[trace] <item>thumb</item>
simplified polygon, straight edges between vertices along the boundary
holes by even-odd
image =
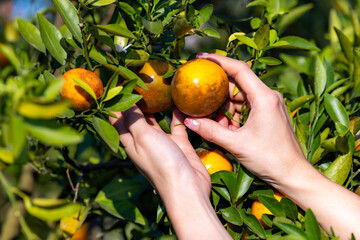
[[[231,146],[234,141],[235,137],[235,133],[217,122],[207,118],[191,118],[187,117],[184,121],[185,126],[195,132],[208,141],[212,142],[230,151],[232,150],[228,148]]]

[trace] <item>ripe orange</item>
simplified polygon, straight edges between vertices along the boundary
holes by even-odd
[[[137,72],[138,76],[143,80],[148,89],[146,90],[137,86],[134,89],[135,92],[142,95],[143,97],[137,104],[142,111],[146,113],[154,113],[163,111],[172,106],[171,87],[171,79],[162,77],[168,72],[173,70],[173,67],[168,63],[164,61],[160,60],[150,59]]]
[[[264,227],[268,227],[267,226],[263,221],[262,218],[261,218],[263,214],[272,214],[269,209],[264,206],[259,200],[255,200],[252,205],[251,208],[251,212],[260,222]],[[283,196],[282,194],[278,192],[274,192],[274,197],[279,201],[281,200]]]
[[[71,238],[71,240],[85,240],[89,239],[88,227],[89,229],[88,223],[85,223],[80,226],[80,227]]]
[[[355,152],[356,152],[360,151],[360,131],[358,132],[354,132],[355,123],[359,117],[354,117],[356,118],[351,119],[349,123],[350,132],[355,136]]]
[[[64,84],[61,91],[61,96],[66,99],[72,100],[72,109],[78,111],[83,111],[90,108],[91,105],[94,101],[93,97],[89,94],[72,79],[80,80],[88,85],[94,92],[97,98],[101,97],[103,93],[103,85],[101,79],[94,73],[88,70],[80,68],[75,68],[77,69],[72,69],[66,72],[63,76]]]
[[[1,52],[0,53],[0,68],[2,68],[8,65],[9,63],[9,62],[6,56]]]
[[[197,117],[202,117],[211,114],[219,108],[225,101],[228,95],[228,79],[224,70],[217,64],[209,60],[201,59],[196,59],[186,63],[178,69],[173,78],[172,83],[172,93],[174,104],[184,113],[190,116]]]
[[[210,174],[214,173],[221,170],[233,171],[233,169],[232,165],[226,155],[220,151],[216,149],[209,149],[199,148],[195,150],[197,154],[209,173]]]

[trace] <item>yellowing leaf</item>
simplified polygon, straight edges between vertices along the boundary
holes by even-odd
[[[25,101],[21,103],[18,109],[18,112],[22,115],[28,118],[35,119],[51,119],[56,117],[66,111],[67,109],[71,104],[71,102],[67,100],[62,100],[55,102],[42,104],[44,103],[38,103],[30,101]]]

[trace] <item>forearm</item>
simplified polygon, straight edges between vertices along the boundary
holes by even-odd
[[[172,186],[170,190],[161,191],[161,189],[158,189],[166,208],[167,213],[178,238],[181,239],[232,239],[223,226],[216,214],[211,204],[208,196],[207,196],[194,185],[183,184],[180,180],[177,184]]]
[[[335,234],[343,239],[350,239],[352,232],[356,238],[360,238],[360,230],[359,226],[360,220],[360,197],[343,187],[331,181],[309,164],[304,164],[302,167],[298,166],[297,172],[284,183],[277,188],[295,202],[300,207],[305,210],[311,208],[322,227],[329,233],[332,226]]]

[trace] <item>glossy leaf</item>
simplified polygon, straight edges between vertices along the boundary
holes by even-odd
[[[354,55],[353,54],[353,48],[351,43],[347,36],[340,30],[338,28],[334,27],[334,28],[339,39],[340,44],[343,52],[345,56],[348,60],[350,62],[354,61],[353,60]]]
[[[244,44],[245,44],[257,50],[258,50],[258,46],[256,44],[253,39],[243,35],[235,35],[235,36],[238,40]]]
[[[324,91],[326,84],[326,71],[324,66],[322,62],[321,61],[319,56],[316,56],[315,60],[314,79],[314,89],[315,95],[319,98],[322,94]]]
[[[117,1],[115,0],[91,0],[87,3],[90,4],[93,6],[100,7],[109,5]]]
[[[265,205],[264,206],[270,210],[270,211],[274,216],[285,217],[285,212],[282,206],[277,199],[276,200],[273,196],[259,195],[258,198],[261,203]]]
[[[320,240],[321,238],[320,232],[320,228],[315,216],[311,210],[312,209],[307,209],[305,215],[305,232],[308,240]]]
[[[334,122],[338,122],[347,127],[349,127],[349,118],[346,111],[345,107],[342,104],[337,98],[332,96],[329,94],[325,94],[324,101],[325,108],[330,117]]]
[[[241,217],[246,226],[253,232],[258,236],[263,239],[267,238],[266,237],[266,234],[262,226],[259,221],[254,215],[248,214],[243,210],[245,209],[241,209],[240,212]]]
[[[119,36],[128,38],[132,38],[134,39],[136,38],[134,34],[126,28],[125,28],[120,24],[110,24],[106,25],[96,25],[95,27],[107,33],[113,34]]]
[[[46,53],[46,49],[44,44],[41,38],[39,29],[34,25],[31,23],[21,19],[17,19],[17,22],[19,31],[26,41],[32,46],[38,50],[44,53]]]
[[[302,38],[295,36],[287,36],[279,39],[281,40],[279,41],[285,41],[289,43],[289,47],[288,45],[287,48],[295,48],[309,50],[319,51],[320,49],[317,47],[312,43]]]
[[[324,175],[328,177],[331,180],[341,185],[345,182],[351,170],[352,164],[352,155],[350,151],[348,154],[337,157],[324,172]]]
[[[0,51],[10,62],[15,68],[18,73],[19,73],[22,65],[21,64],[17,55],[13,49],[8,45],[6,45],[2,43],[0,43]]]
[[[128,109],[141,99],[142,97],[141,95],[131,94],[122,94],[118,95],[112,99],[106,102],[105,107],[107,111],[116,111],[114,112],[124,111]]]
[[[207,36],[216,38],[220,38],[220,34],[215,30],[210,28],[205,28],[201,31],[203,31],[203,34],[204,32]]]
[[[262,58],[258,58],[258,61],[262,63],[265,63],[267,65],[278,65],[282,64],[282,61],[278,59],[271,57],[260,57]]]
[[[60,43],[62,36],[58,29],[44,17],[40,14],[36,14],[39,22],[40,29],[40,33],[43,43],[44,41],[45,46],[50,53],[61,65],[65,65],[65,59],[67,58],[67,54],[65,50],[62,47]]]
[[[118,2],[118,4],[119,8],[130,16],[136,15],[134,14],[136,13],[133,7],[127,3],[125,2]]]
[[[142,18],[142,23],[147,31],[148,31],[153,34],[161,34],[163,31],[163,26],[162,22],[158,20],[156,21],[149,21],[144,18]]]
[[[241,226],[243,223],[242,219],[240,215],[239,210],[232,206],[230,206],[230,207],[222,209],[220,211],[222,215],[222,216],[226,221],[238,226]]]
[[[298,216],[298,211],[297,206],[293,201],[286,197],[283,197],[280,201],[280,202],[282,206],[285,211],[287,217],[293,220],[296,220]]]
[[[259,50],[261,50],[265,47],[266,47],[269,41],[270,35],[270,25],[268,24],[261,26],[256,32],[254,36],[254,41],[258,47]]]
[[[120,143],[119,136],[117,131],[109,122],[97,117],[93,117],[92,120],[92,124],[97,132],[101,138],[111,150],[111,151],[116,153],[118,149],[118,147]]]
[[[113,88],[112,88],[108,91],[105,99],[103,100],[104,102],[110,100],[119,94],[120,94],[121,90],[122,92],[123,86],[118,86]]]
[[[205,6],[200,9],[199,14],[197,18],[198,19],[198,23],[201,25],[207,22],[210,18],[213,12],[213,6],[210,4]]]
[[[73,81],[83,89],[95,100],[97,100],[96,94],[95,93],[90,86],[86,83],[82,81],[75,78],[73,78]]]
[[[149,58],[149,54],[146,52],[142,50],[131,50],[127,55],[127,56],[125,60],[125,65],[131,67],[138,67],[143,65],[147,62]]]
[[[307,12],[313,8],[314,4],[313,3],[309,3],[297,7],[293,9],[290,11],[280,19],[279,25],[278,27],[280,34],[284,32],[288,27],[289,26],[295,22]]]
[[[302,229],[293,224],[283,222],[279,221],[274,221],[274,223],[275,225],[286,233],[291,235],[292,234],[296,236],[298,236],[305,240],[307,239],[306,236],[306,235]]]
[[[18,110],[19,113],[23,116],[34,119],[52,119],[56,117],[66,111],[69,106],[70,108],[71,102],[66,100],[62,100],[60,101],[49,103],[39,103],[32,101],[24,101],[20,103]]]
[[[81,142],[83,140],[83,136],[79,134],[76,130],[66,125],[50,120],[39,120],[41,119],[34,120],[30,119],[26,119],[25,122],[27,131],[34,137],[40,140],[41,142],[55,146],[74,144]]]
[[[83,42],[82,35],[79,25],[79,17],[76,9],[74,5],[68,0],[53,0],[54,5],[66,25],[72,34],[76,39],[78,41],[81,43]]]
[[[124,79],[129,80],[137,80],[136,84],[140,87],[146,90],[148,90],[147,86],[145,84],[141,78],[136,74],[132,71],[127,68],[124,67],[120,65],[118,67],[119,71],[120,69],[119,75],[123,77]]]
[[[103,54],[100,52],[98,48],[92,45],[90,50],[89,53],[90,58],[96,61],[101,64],[106,64],[107,62],[107,61]]]
[[[335,82],[335,74],[334,69],[331,64],[331,62],[330,64],[326,58],[324,60],[326,71],[326,78],[327,78],[326,82],[326,86],[328,87]]]
[[[236,182],[235,188],[235,192],[234,196],[235,200],[237,200],[243,196],[247,192],[251,185],[255,177],[253,174],[240,166],[239,167]]]
[[[301,107],[310,101],[314,99],[315,96],[313,95],[305,95],[307,96],[302,96],[297,98],[290,102],[288,106],[291,112],[292,111],[293,111],[300,107]]]

